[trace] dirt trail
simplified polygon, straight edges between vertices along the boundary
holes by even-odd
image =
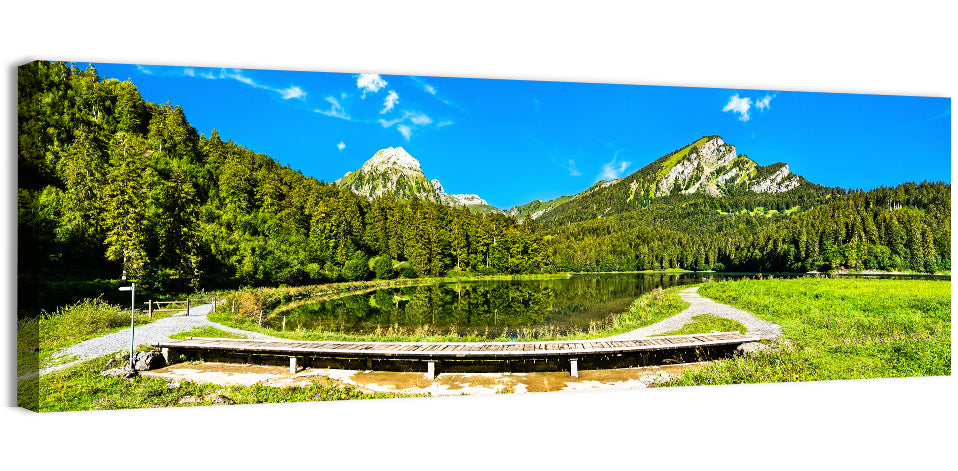
[[[598,340],[631,340],[643,338],[676,330],[688,323],[695,315],[709,314],[741,322],[748,329],[747,333],[769,339],[777,338],[781,333],[780,325],[760,319],[749,312],[705,298],[697,294],[698,286],[680,291],[681,298],[692,305],[688,308],[671,317],[654,324],[621,334]]]
[[[207,316],[212,308],[212,303],[191,307],[187,317],[185,309],[173,315],[142,326],[134,326],[134,348],[146,344],[151,344],[168,339],[170,335],[191,330],[198,327],[212,327],[226,331],[245,335],[251,339],[278,339],[275,337],[225,326],[208,320]],[[87,340],[63,349],[53,354],[49,362],[58,364],[39,370],[40,375],[70,367],[83,361],[120,351],[130,351],[130,329],[126,328],[120,331]],[[17,378],[19,380],[36,376],[36,372]]]

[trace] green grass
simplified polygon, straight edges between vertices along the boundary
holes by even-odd
[[[245,386],[225,386],[187,382],[174,384],[162,379],[138,377],[129,381],[121,378],[100,375],[113,355],[108,355],[79,364],[70,368],[18,383],[18,406],[43,412],[164,407],[181,407],[211,405],[215,395],[222,395],[237,404],[300,402],[405,397],[409,395],[395,394],[367,393],[348,385],[337,385],[327,381],[301,387],[276,388],[261,385]],[[180,399],[188,396],[199,397],[202,401],[186,404],[179,404]]]
[[[653,336],[684,335],[689,335],[716,332],[731,332],[736,331],[745,334],[747,329],[744,325],[737,321],[707,314],[692,316],[692,320],[677,330],[655,335]]]
[[[47,366],[53,353],[68,346],[93,338],[121,330],[130,326],[130,310],[109,304],[98,298],[81,300],[74,304],[62,307],[51,313],[43,312],[38,317],[25,319],[18,321],[17,339],[18,347],[18,359],[17,366],[18,376],[37,370],[40,366]],[[151,318],[145,313],[136,310],[134,315],[135,325],[143,325],[168,316],[173,313],[162,315],[156,314]]]
[[[192,337],[203,338],[217,338],[240,339],[247,339],[246,335],[226,331],[212,327],[206,326],[196,327],[189,331],[173,334],[168,337],[171,339],[184,339]]]
[[[689,145],[674,154],[661,164],[656,181],[662,180],[669,171],[682,159],[687,156],[693,146],[702,146],[709,138],[704,137]]]
[[[745,280],[710,283],[698,290],[700,295],[749,311],[759,317],[779,324],[788,343],[781,342],[771,351],[716,362],[694,371],[687,372],[664,385],[691,385],[850,379],[951,375],[950,281],[922,280],[806,279],[785,280]]]

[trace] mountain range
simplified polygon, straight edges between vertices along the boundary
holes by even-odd
[[[456,207],[465,207],[478,213],[500,212],[521,220],[527,217],[533,219],[546,218],[562,206],[581,201],[588,196],[597,195],[609,205],[604,210],[594,209],[600,213],[611,211],[613,206],[645,207],[654,199],[677,194],[702,194],[719,197],[747,192],[760,193],[781,193],[809,183],[801,176],[791,173],[787,163],[776,163],[766,166],[761,166],[745,155],[739,155],[734,146],[726,143],[721,137],[713,135],[703,137],[652,162],[641,169],[623,178],[598,182],[578,194],[561,197],[548,201],[537,200],[505,210],[493,207],[477,194],[446,194],[438,179],[429,180],[424,174],[420,162],[401,147],[379,150],[358,169],[347,173],[334,184],[372,199],[390,193],[399,199],[407,200],[415,196],[421,199]]]

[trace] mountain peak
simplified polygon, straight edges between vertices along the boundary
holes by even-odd
[[[474,210],[481,206],[484,211],[495,210],[476,194],[447,194],[438,179],[428,180],[423,172],[419,161],[401,147],[390,147],[378,151],[357,170],[349,172],[342,178],[336,181],[336,185],[372,199],[391,192],[396,198],[407,200],[414,197],[452,206],[464,206]]]
[[[362,169],[369,171],[376,171],[388,168],[395,168],[415,173],[423,174],[420,162],[401,147],[390,147],[378,151],[368,160],[363,164]]]

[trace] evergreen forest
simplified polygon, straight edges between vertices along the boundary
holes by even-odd
[[[644,198],[623,205],[614,190],[579,196],[540,220],[512,218],[502,213],[481,214],[414,198],[404,201],[388,195],[371,200],[292,169],[214,132],[200,136],[179,106],[145,102],[132,82],[100,77],[92,65],[84,69],[70,63],[34,61],[18,69],[18,312],[29,316],[84,297],[114,296],[120,280],[134,281],[147,293],[180,293],[247,286],[297,285],[358,280],[443,276],[450,273],[515,274],[573,271],[621,271],[669,269],[786,272],[839,269],[932,272],[950,269],[950,183],[910,183],[864,192],[821,187],[807,182],[785,193],[770,195],[744,192],[719,198],[697,194]]]

